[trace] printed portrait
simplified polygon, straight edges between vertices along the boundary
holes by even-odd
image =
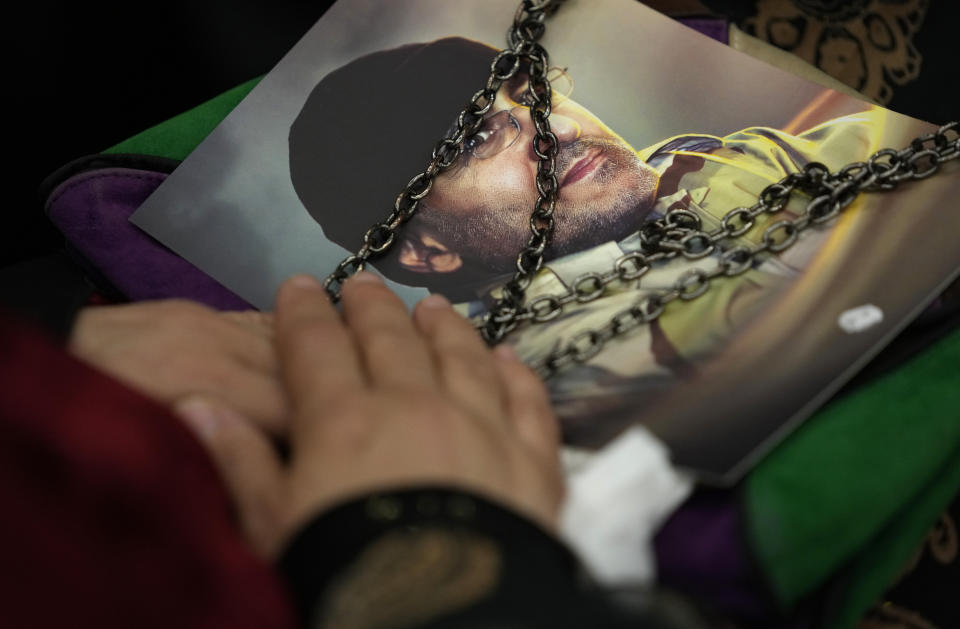
[[[524,298],[528,313],[504,340],[531,366],[559,356],[563,367],[546,381],[568,445],[590,449],[602,446],[632,425],[643,424],[666,442],[677,463],[713,477],[729,476],[802,419],[957,271],[944,230],[928,230],[938,204],[960,188],[953,177],[861,195],[838,217],[794,234],[776,227],[803,215],[812,197],[800,189],[774,211],[729,218],[731,210],[754,207],[768,187],[810,166],[832,171],[867,160],[882,147],[900,148],[935,127],[791,75],[707,39],[633,2],[603,1],[590,8],[575,1],[551,18],[544,44],[550,53],[551,129],[558,141],[553,235]],[[323,278],[364,243],[364,233],[388,221],[398,195],[429,163],[436,143],[456,130],[457,116],[487,80],[513,3],[448,5],[434,0],[409,0],[388,4],[349,0],[338,3],[188,160],[139,212],[138,224],[253,303],[267,309],[282,278],[304,270]],[[391,245],[369,263],[410,306],[428,293],[443,293],[463,315],[479,321],[496,301],[528,237],[537,194],[537,162],[524,64],[502,85],[477,132],[465,139],[461,156],[438,176],[409,219],[389,230]],[[690,277],[695,299],[673,298],[658,318],[605,341],[596,353],[588,350],[595,332],[678,284]],[[729,232],[715,244],[651,256],[657,237],[697,243],[718,229]],[[846,312],[867,307],[881,313],[876,325],[852,335],[837,325]],[[741,257],[771,240],[791,240],[791,246]],[[929,246],[904,254],[903,244],[921,232]],[[575,361],[563,348],[579,347]]]

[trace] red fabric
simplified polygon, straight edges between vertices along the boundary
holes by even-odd
[[[232,521],[228,499],[205,452],[180,423],[159,406],[66,355],[34,331],[0,317],[0,577],[0,627],[195,628],[288,628],[294,625],[286,595],[273,571],[248,551]]]

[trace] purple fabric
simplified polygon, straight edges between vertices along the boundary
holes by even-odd
[[[75,249],[101,274],[131,300],[186,298],[223,310],[250,308],[249,304],[130,223],[128,218],[165,178],[165,174],[125,168],[107,168],[79,174],[63,182],[50,196],[47,207],[49,217]],[[757,594],[760,590],[751,575],[746,552],[740,541],[739,521],[733,493],[700,491],[670,518],[656,539],[655,545],[661,577],[665,585],[703,597],[725,612],[753,618],[764,613],[764,604]]]
[[[236,310],[253,308],[248,303],[146,234],[129,222],[128,218],[165,178],[166,174],[122,168],[107,168],[79,174],[65,181],[54,190],[47,202],[47,215],[71,245],[117,289],[132,301],[171,298],[185,298],[203,303],[219,310]]]
[[[668,519],[655,538],[654,547],[658,565],[658,579],[662,585],[701,599],[724,614],[744,619],[756,620],[770,617],[773,610],[763,596],[764,589],[751,565],[748,552],[742,540],[742,526],[735,493],[731,491],[700,489]]]
[[[723,18],[678,18],[677,21],[699,32],[724,44],[729,44],[729,24],[727,20]]]

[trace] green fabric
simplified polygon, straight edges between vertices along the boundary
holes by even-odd
[[[759,566],[779,602],[787,609],[837,575],[843,575],[829,609],[835,627],[848,627],[880,595],[960,485],[960,386],[956,386],[960,357],[960,331],[900,369],[825,407],[772,453],[746,478],[744,495],[748,537]],[[183,160],[258,83],[257,78],[106,150],[110,153],[140,153]]]
[[[915,499],[902,506],[898,515],[867,547],[860,550],[851,565],[838,577],[832,593],[825,606],[825,626],[839,629],[854,627],[870,606],[877,602],[878,594],[894,582],[917,549],[917,542],[928,534],[932,523],[951,501],[960,485],[960,448],[953,453],[945,468],[939,471],[932,484]]]
[[[787,610],[881,538],[873,556],[862,560],[863,573],[849,591],[851,608],[862,609],[878,598],[895,577],[911,547],[917,544],[960,486],[955,473],[944,476],[942,470],[960,468],[960,386],[956,386],[960,362],[960,332],[954,333],[899,369],[826,406],[755,468],[746,480],[744,495],[749,541],[775,596]],[[913,508],[903,510],[913,500]]]
[[[135,153],[183,160],[259,82],[260,78],[256,78],[238,86],[196,107],[144,131],[104,151],[106,153]]]

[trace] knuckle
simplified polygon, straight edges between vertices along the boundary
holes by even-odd
[[[418,326],[423,332],[429,336],[433,336],[442,322],[444,313],[442,309],[427,307],[422,300],[414,307],[414,317]]]
[[[391,326],[379,325],[364,332],[361,342],[366,354],[374,359],[381,357],[393,355],[407,355],[414,352],[415,338]]]
[[[483,353],[489,352],[474,328],[467,320],[452,310],[445,313],[440,313],[432,323],[425,331],[436,349],[441,352],[448,352],[452,354],[463,353],[470,353],[476,357]]]
[[[457,312],[451,309],[438,311],[434,324],[437,333],[466,342],[472,345],[481,345],[479,338],[475,330],[469,321]]]
[[[499,391],[499,377],[492,361],[482,360],[477,360],[472,357],[461,352],[452,351],[447,355],[442,364],[444,378],[448,381],[460,382],[468,384],[474,388],[483,389],[493,392]]]
[[[379,300],[393,295],[389,288],[384,284],[377,282],[353,282],[347,281],[342,289],[342,297],[345,304],[353,304]]]
[[[324,441],[327,447],[341,451],[362,451],[367,447],[374,435],[373,424],[364,416],[359,416],[354,412],[344,412],[340,413],[332,413],[325,417],[321,427]]]
[[[511,370],[510,377],[515,391],[521,396],[536,402],[548,405],[549,396],[546,388],[543,382],[531,368],[525,364],[517,362]]]
[[[269,314],[254,310],[246,310],[244,311],[232,311],[220,313],[222,318],[244,324],[260,327],[268,327],[272,325],[272,319]]]
[[[332,321],[318,320],[311,318],[300,318],[289,323],[285,330],[285,337],[294,348],[301,348],[305,351],[321,350],[343,340],[343,332],[339,325]]]

